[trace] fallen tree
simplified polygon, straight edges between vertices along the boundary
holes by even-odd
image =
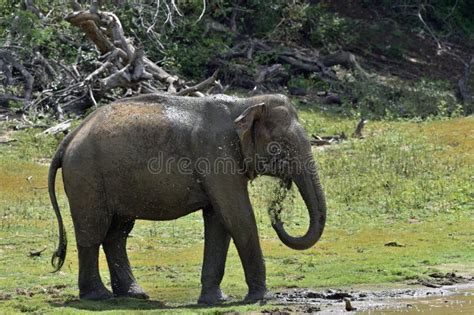
[[[145,49],[135,47],[130,39],[126,37],[120,20],[114,13],[99,10],[97,2],[93,1],[92,6],[85,10],[79,10],[79,5],[74,6],[76,10],[66,16],[65,20],[82,30],[90,40],[94,43],[101,55],[96,62],[97,68],[84,79],[69,87],[70,92],[77,95],[75,100],[67,104],[67,111],[84,111],[84,99],[97,107],[97,101],[103,98],[109,91],[119,88],[125,91],[125,95],[141,94],[163,92],[181,95],[202,96],[201,91],[214,84],[216,77],[216,73],[209,78],[193,87],[189,87],[185,80],[176,75],[171,74],[146,57]]]
[[[210,63],[211,66],[225,68],[224,82],[236,86],[245,88],[262,87],[267,90],[273,90],[275,85],[285,85],[291,75],[298,74],[315,75],[322,80],[332,84],[339,81],[332,67],[338,65],[350,70],[356,71],[363,76],[367,75],[352,53],[345,51],[340,51],[324,56],[320,56],[318,50],[299,47],[286,47],[277,42],[266,41],[257,39],[252,39],[238,43],[233,47],[229,51]],[[264,56],[268,64],[259,66],[258,68],[247,67],[248,60],[252,60],[257,55]]]
[[[342,134],[337,135],[323,136],[311,135],[310,143],[314,146],[322,146],[341,143],[342,142],[348,139],[347,135],[343,132],[340,133]],[[364,127],[367,122],[368,121],[363,118],[361,118],[357,124],[355,130],[352,134],[352,138],[363,139],[364,137],[362,131]]]
[[[203,92],[215,83],[217,72],[202,82],[192,86],[179,76],[171,74],[147,57],[143,47],[135,47],[132,40],[126,37],[120,20],[114,13],[99,10],[99,1],[92,1],[90,8],[84,9],[76,2],[72,2],[73,11],[66,15],[64,19],[72,25],[79,28],[95,46],[100,54],[98,58],[92,62],[94,69],[82,66],[82,46],[79,46],[75,63],[71,65],[65,65],[59,60],[47,60],[38,51],[34,57],[20,58],[14,49],[0,49],[0,71],[4,73],[4,85],[11,85],[18,84],[13,77],[13,71],[17,71],[22,75],[23,89],[23,95],[5,94],[0,97],[1,104],[7,104],[11,101],[23,102],[22,112],[54,111],[57,117],[62,120],[66,112],[82,113],[88,108],[94,106],[101,100],[111,101],[119,97],[139,94],[163,92],[180,95],[203,96]],[[40,78],[48,75],[47,83],[35,82],[35,78]],[[33,1],[27,1],[28,9],[34,8],[35,12],[39,12],[34,5]],[[39,18],[45,18],[43,14],[39,14]],[[34,91],[35,97],[31,97]]]

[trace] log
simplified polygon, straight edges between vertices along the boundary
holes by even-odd
[[[261,84],[271,77],[282,75],[286,76],[285,70],[281,64],[277,63],[270,66],[264,67],[258,72],[255,79],[255,83],[257,84]]]
[[[331,93],[327,93],[327,94],[324,98],[324,103],[329,105],[333,104],[342,105],[342,101],[339,95]]]
[[[212,75],[212,76],[194,86],[186,88],[182,90],[177,93],[176,94],[180,96],[190,95],[190,94],[198,92],[203,90],[214,84],[216,80],[218,72],[218,70],[216,70]]]
[[[71,126],[72,119],[68,119],[68,120],[49,128],[44,131],[43,130],[43,134],[55,135],[55,134],[68,131]]]
[[[320,58],[322,63],[327,67],[331,67],[335,65],[340,65],[347,69],[354,69],[358,64],[355,57],[352,53],[345,51],[341,51],[334,53]]]
[[[330,144],[340,143],[348,138],[347,137],[343,132],[339,135],[327,136],[323,136],[311,135],[312,139],[310,139],[311,146],[312,145],[317,146],[332,145]],[[363,118],[361,118],[358,123],[354,132],[352,135],[352,137],[360,139],[363,139],[362,130],[365,125],[367,121]]]
[[[109,76],[105,78],[100,80],[100,88],[102,93],[118,87],[129,88],[137,88],[140,82],[150,80],[153,76],[145,70],[143,58],[144,58],[144,54],[142,49],[137,49],[134,53],[134,55],[130,61],[131,62],[118,71],[113,73]],[[98,70],[102,68],[105,70],[110,66],[105,67],[101,66]]]
[[[169,73],[148,58],[142,48],[136,48],[126,36],[119,18],[114,13],[100,10],[98,1],[93,1],[91,7],[87,10],[82,10],[76,2],[73,7],[74,11],[65,17],[66,21],[81,29],[94,44],[102,55],[99,59],[98,68],[88,75],[84,81],[74,88],[76,91],[74,101],[66,103],[63,107],[67,111],[71,110],[78,111],[88,107],[87,100],[94,105],[111,90],[121,88],[127,91],[127,95],[142,93],[154,93],[166,91],[167,93],[180,95],[203,96],[202,91],[213,85],[216,79],[216,74],[200,83],[190,87],[178,76]],[[89,96],[84,98],[84,94]]]
[[[306,89],[297,87],[289,87],[288,90],[291,95],[299,96],[303,96],[307,95],[307,93]]]
[[[312,139],[310,141],[311,145],[320,146],[333,144],[342,142],[342,141],[347,139],[347,136],[343,133],[339,134],[341,135],[325,136],[321,136],[311,135]]]

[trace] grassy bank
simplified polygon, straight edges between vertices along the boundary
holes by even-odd
[[[251,192],[267,266],[268,288],[273,291],[292,286],[317,288],[392,283],[419,278],[436,269],[474,271],[474,226],[472,177],[474,160],[474,118],[468,117],[424,122],[369,122],[364,132],[366,138],[314,150],[328,202],[329,218],[323,239],[311,250],[299,252],[288,249],[281,244],[272,230],[266,210],[275,183],[262,177],[251,184]],[[162,310],[164,306],[158,301],[167,301],[165,311],[190,311],[209,312],[258,309],[263,306],[228,305],[218,308],[198,308],[194,305],[198,295],[203,242],[203,225],[200,212],[169,223],[138,221],[127,246],[136,277],[151,297],[151,301],[116,300],[105,302],[81,302],[77,300],[77,261],[72,225],[63,189],[59,187],[60,206],[65,217],[70,244],[65,265],[59,274],[51,274],[50,257],[57,239],[57,226],[47,193],[46,173],[48,160],[60,139],[49,136],[37,136],[37,130],[15,132],[8,136],[18,141],[0,146],[0,313],[29,311],[46,312],[72,312],[94,309],[117,311]],[[302,107],[300,117],[308,132],[320,135],[344,132],[351,135],[357,119],[334,118]],[[242,269],[236,251],[232,245],[222,289],[239,300],[246,294]],[[302,233],[307,225],[306,211],[300,196],[295,192],[286,202],[287,209],[284,218],[293,233]],[[104,255],[101,255],[101,272],[105,283],[110,282]],[[29,257],[29,252],[47,247],[41,257]],[[404,247],[386,247],[387,242],[396,242]]]

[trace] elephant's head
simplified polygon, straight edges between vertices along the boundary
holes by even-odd
[[[312,156],[311,146],[305,131],[299,122],[296,110],[286,97],[281,95],[268,95],[251,98],[252,104],[234,121],[236,130],[239,136],[241,148],[245,161],[249,178],[253,178],[259,175],[268,175],[278,177],[288,183],[295,182],[303,198],[308,210],[310,222],[308,230],[303,237],[291,237],[285,230],[282,222],[278,216],[272,224],[281,241],[290,248],[301,250],[311,248],[319,239],[324,229],[326,218],[326,206],[324,194],[316,170],[316,166]]]

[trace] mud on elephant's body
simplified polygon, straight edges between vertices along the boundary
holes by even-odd
[[[66,237],[54,190],[57,169],[62,167],[64,186],[69,202],[76,235],[79,259],[79,281],[80,297],[84,299],[106,299],[114,295],[147,298],[146,293],[137,283],[132,273],[126,251],[126,239],[136,219],[159,220],[172,220],[198,210],[203,210],[205,230],[204,261],[202,269],[200,302],[213,304],[226,298],[220,289],[230,238],[234,241],[243,266],[248,287],[247,302],[262,299],[266,291],[265,270],[255,219],[247,189],[248,181],[259,175],[277,176],[288,182],[295,182],[308,208],[310,223],[307,233],[301,237],[293,237],[287,234],[278,218],[272,224],[282,242],[293,249],[306,249],[315,244],[321,235],[325,224],[326,210],[324,197],[315,169],[310,144],[293,107],[284,95],[267,95],[242,99],[225,96],[213,96],[201,98],[178,97],[159,95],[147,95],[134,98],[124,99],[98,109],[61,143],[52,161],[49,176],[49,191],[60,229],[60,243],[52,259],[58,269],[62,266],[66,253]],[[104,249],[109,267],[113,294],[106,289],[100,278],[98,267],[98,257],[100,244]]]

